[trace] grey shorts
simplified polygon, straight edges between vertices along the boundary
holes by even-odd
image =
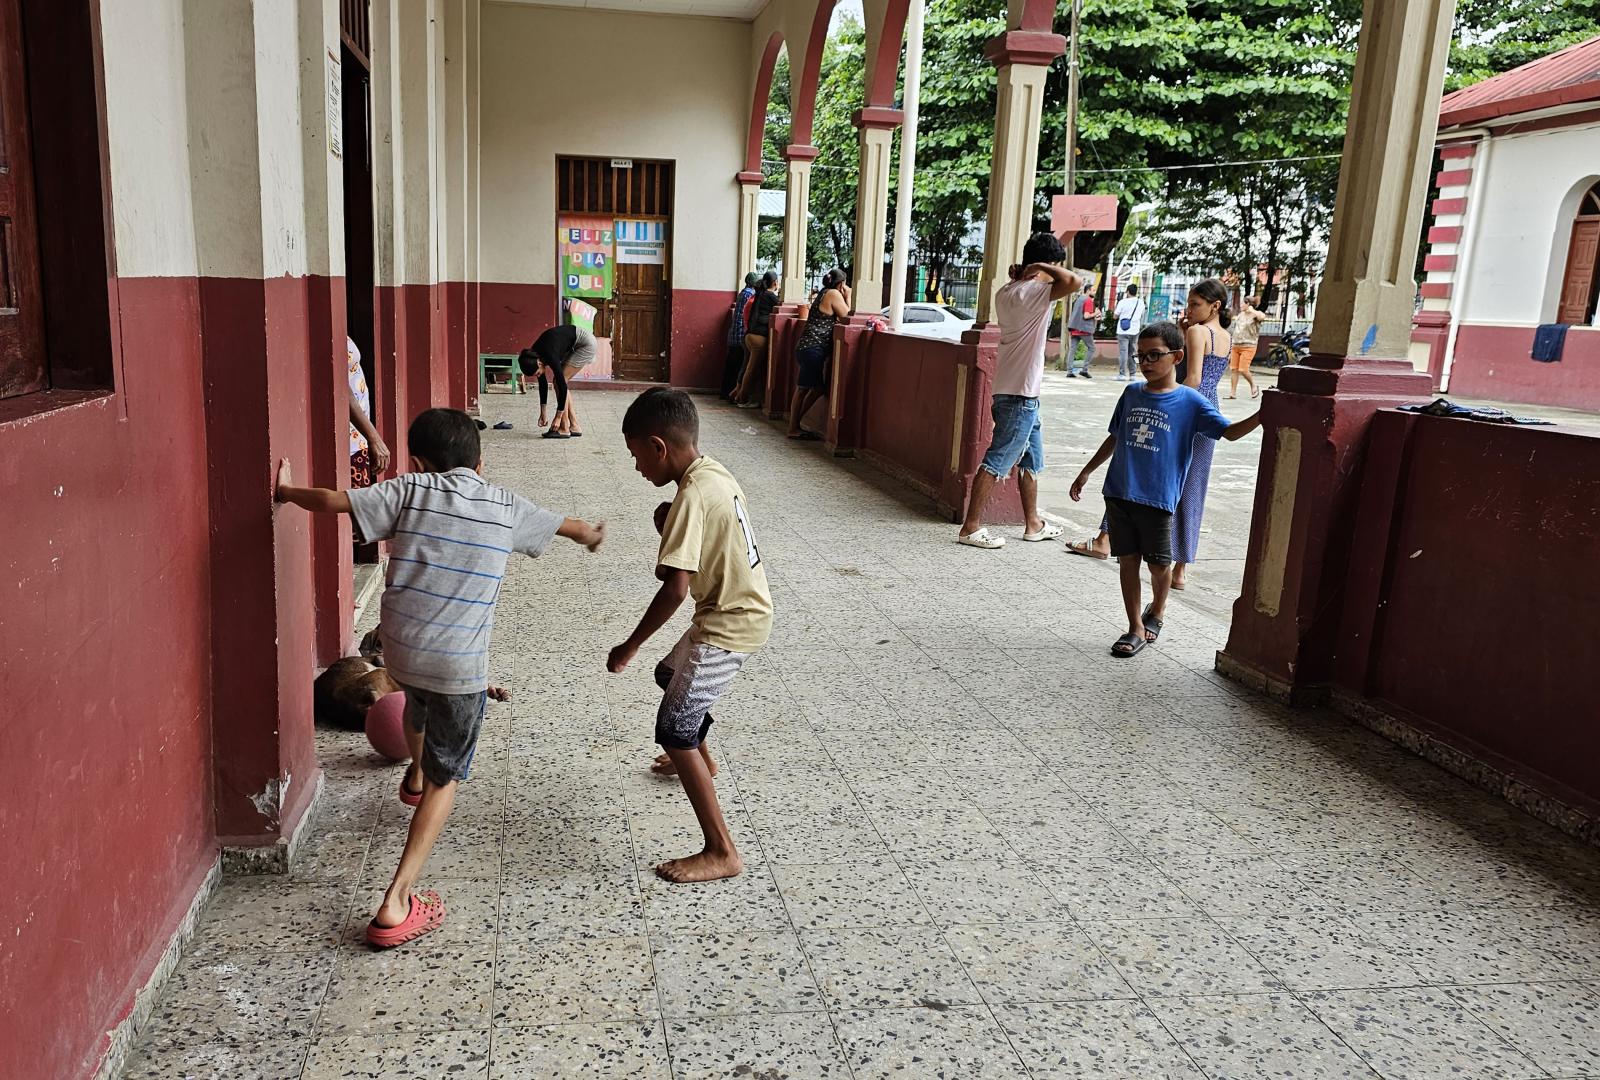
[[[1147,564],[1166,565],[1173,562],[1172,549],[1173,513],[1156,507],[1108,496],[1106,501],[1106,520],[1110,535],[1111,555],[1116,558],[1131,555],[1140,556]]]
[[[403,686],[406,696],[405,720],[408,728],[425,736],[420,770],[428,780],[440,786],[467,778],[485,713],[486,694],[480,691],[474,694],[452,695]]]
[[[671,749],[695,749],[703,742],[712,722],[709,710],[727,689],[750,654],[732,652],[709,645],[695,643],[687,632],[668,656],[655,668],[655,679],[664,692],[658,711],[655,737],[658,744]]]
[[[579,342],[565,362],[564,373],[580,370],[593,362],[596,356],[596,346],[592,344],[586,344]]]

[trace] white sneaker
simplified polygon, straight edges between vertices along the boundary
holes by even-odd
[[[958,536],[958,543],[964,545],[987,549],[998,549],[1003,547],[1006,541],[1002,538],[991,535],[986,528],[982,528],[970,534]]]

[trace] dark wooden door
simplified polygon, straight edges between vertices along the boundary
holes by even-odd
[[[0,0],[0,399],[30,393],[49,387],[43,337],[44,315],[40,276],[38,239],[20,0]]]
[[[665,309],[667,303],[663,266],[646,264],[618,264],[615,268],[615,293],[613,307],[613,369],[619,379],[638,381],[667,381],[668,375]]]
[[[619,263],[614,264],[613,294],[610,298],[586,300],[597,308],[595,334],[611,338],[613,376],[621,380],[668,382],[671,297],[669,266]],[[616,218],[666,221],[669,238],[671,234],[674,170],[672,162],[634,160],[625,168],[612,159],[557,157],[557,203],[559,214],[601,215]]]
[[[1573,324],[1585,324],[1595,290],[1597,269],[1600,262],[1600,217],[1580,217],[1573,226],[1557,322]]]

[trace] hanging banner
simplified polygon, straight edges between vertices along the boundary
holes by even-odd
[[[582,300],[575,298],[568,298],[563,300],[563,305],[567,311],[569,323],[593,334],[598,309]]]
[[[664,265],[666,261],[666,222],[658,220],[617,219],[615,223],[616,245],[616,259],[618,263]]]
[[[614,229],[612,219],[577,215],[562,215],[558,223],[562,295],[592,298],[610,298],[613,289]]]

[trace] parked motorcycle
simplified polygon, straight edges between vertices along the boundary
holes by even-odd
[[[1274,369],[1301,363],[1308,355],[1310,347],[1310,333],[1306,330],[1297,330],[1287,334],[1270,348],[1263,362],[1266,367]]]

